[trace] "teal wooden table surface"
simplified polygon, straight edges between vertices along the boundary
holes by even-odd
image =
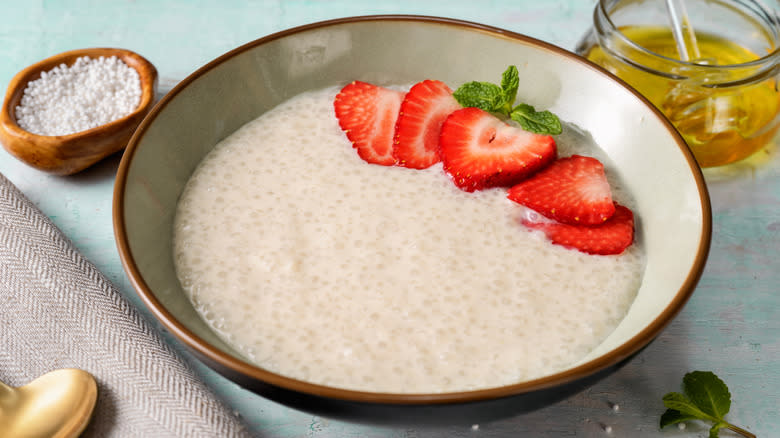
[[[707,436],[707,426],[691,421],[684,430],[673,427],[661,430],[657,424],[664,409],[660,398],[667,392],[679,389],[682,376],[690,370],[711,370],[724,379],[731,389],[733,404],[728,418],[762,437],[780,437],[780,217],[780,159],[774,146],[760,152],[750,164],[706,175],[713,205],[713,239],[707,267],[690,302],[659,338],[624,368],[587,390],[557,404],[500,421],[477,426],[432,429],[372,427],[335,421],[288,409],[250,393],[199,364],[174,339],[167,337],[193,364],[206,382],[262,437],[537,437],[632,437]],[[530,35],[571,50],[590,25],[593,0],[386,1],[253,1],[249,2],[128,0],[124,1],[0,1],[0,84],[7,84],[15,73],[33,62],[66,50],[107,45],[134,50],[147,58],[158,67],[162,94],[201,65],[230,49],[273,32],[303,24],[342,16],[397,13],[433,15],[476,21]],[[42,209],[87,256],[149,317],[122,271],[112,233],[111,210],[113,180],[121,156],[114,156],[75,176],[58,178],[30,168],[0,150],[0,171]],[[721,436],[736,436],[724,431]]]

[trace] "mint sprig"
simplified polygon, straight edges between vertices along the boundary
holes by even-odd
[[[728,422],[724,418],[731,406],[731,395],[726,384],[712,372],[706,371],[693,371],[684,376],[682,385],[683,393],[671,392],[663,397],[664,406],[668,408],[662,415],[660,421],[660,428],[670,425],[691,420],[702,420],[713,424],[709,432],[709,438],[718,438],[720,429],[727,428],[747,438],[757,438],[754,434]]]
[[[519,87],[519,74],[517,68],[512,65],[503,73],[500,85],[487,82],[472,81],[464,84],[452,94],[463,107],[476,107],[485,111],[502,114],[517,122],[523,129],[533,133],[555,135],[560,134],[562,130],[560,119],[549,111],[537,112],[533,106],[522,103],[513,107]]]

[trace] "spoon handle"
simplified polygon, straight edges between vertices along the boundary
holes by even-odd
[[[12,387],[8,385],[1,381],[0,382],[0,397],[1,397],[6,394],[14,392],[15,388]]]
[[[666,0],[666,6],[669,17],[672,30],[681,60],[687,62],[701,57],[695,33],[691,25],[685,5],[684,0]]]
[[[2,417],[5,411],[6,411],[16,403],[16,389],[0,381],[0,417]]]

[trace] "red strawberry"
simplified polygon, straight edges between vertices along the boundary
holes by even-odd
[[[508,198],[530,208],[551,219],[571,225],[596,225],[604,222],[611,217],[615,210],[610,189],[602,163],[595,158],[576,155],[556,161],[530,178],[509,189]]]
[[[361,158],[370,163],[385,165],[392,165],[396,163],[392,155],[393,139],[396,121],[404,92],[396,91],[359,81],[354,81],[344,87],[336,97],[334,103],[334,108],[341,128],[353,144]]]
[[[597,226],[570,225],[551,221],[533,222],[523,219],[523,224],[530,228],[543,231],[553,243],[574,248],[586,253],[605,255],[622,253],[633,241],[634,229],[634,222],[632,210],[615,203],[615,211],[611,218]]]
[[[449,173],[458,187],[469,192],[489,187],[510,186],[529,176],[553,160],[556,155],[556,144],[551,136],[531,133],[509,125],[492,115],[478,108],[468,107],[453,112],[445,121],[442,127],[439,142],[439,152],[445,171]]]
[[[414,85],[406,95],[402,103],[395,130],[395,139],[393,154],[399,165],[411,168],[424,169],[439,161],[438,151],[439,135],[443,123],[449,114],[461,107],[452,95],[452,90],[442,82],[434,80],[426,80]]]

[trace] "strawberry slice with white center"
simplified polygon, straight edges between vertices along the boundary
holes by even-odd
[[[362,159],[370,163],[384,165],[395,165],[395,159],[392,154],[395,127],[401,103],[406,93],[359,81],[354,81],[343,88],[334,100],[334,108],[340,126]]]
[[[409,91],[402,102],[396,126],[393,154],[397,161],[398,165],[410,168],[423,169],[429,167],[439,161],[438,148],[441,126],[449,114],[461,108],[461,106],[452,95],[452,90],[443,82],[435,80],[426,80],[414,85]]]
[[[515,184],[531,175],[555,159],[557,152],[555,141],[551,136],[531,133],[509,125],[489,113],[475,107],[468,107],[453,112],[445,121],[442,127],[439,142],[439,153],[443,163],[444,170],[450,174],[455,184],[463,190],[469,192],[491,187],[507,187]]]
[[[555,244],[566,246],[589,254],[606,255],[620,254],[633,243],[634,231],[634,218],[631,209],[615,203],[615,212],[608,220],[599,225],[594,226],[572,225],[546,220],[534,222],[524,219],[521,223],[530,228],[540,230]]]
[[[523,181],[509,189],[508,198],[536,211],[544,216],[562,223],[574,225],[596,225],[604,223],[612,216],[615,210],[610,187],[607,180],[603,164],[595,158],[577,155],[559,159],[527,180]]]

